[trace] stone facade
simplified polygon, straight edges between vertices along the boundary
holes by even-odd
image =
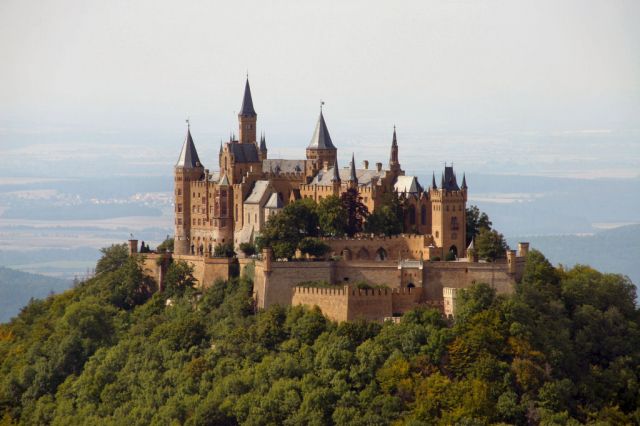
[[[422,187],[415,176],[406,176],[399,161],[399,149],[396,132],[394,128],[388,165],[385,169],[380,161],[373,168],[366,159],[361,168],[356,168],[354,156],[348,167],[338,168],[337,149],[332,141],[322,110],[304,159],[269,159],[264,133],[258,142],[257,131],[257,115],[247,79],[241,109],[238,115],[238,137],[232,134],[227,142],[221,143],[218,158],[218,171],[211,171],[200,161],[189,126],[179,159],[174,168],[175,254],[211,257],[216,245],[231,243],[235,245],[253,241],[269,218],[288,203],[301,198],[309,198],[318,202],[329,196],[339,196],[350,188],[357,189],[362,201],[370,211],[376,210],[388,196],[400,196],[405,206],[405,228],[428,239],[435,249],[423,254],[425,259],[435,256],[442,257],[450,250],[460,257],[464,257],[467,189],[465,178],[459,186],[452,166],[445,166],[439,188],[434,180],[428,189]]]

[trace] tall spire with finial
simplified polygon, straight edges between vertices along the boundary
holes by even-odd
[[[399,170],[400,166],[398,156],[398,148],[396,131],[396,127],[394,124],[393,131],[391,150],[389,165],[390,170],[395,171]]]
[[[357,184],[358,181],[356,171],[354,154],[352,152],[352,159],[350,163],[350,173],[349,180],[350,182],[354,182]]]
[[[435,189],[433,190],[438,189],[435,178],[435,172],[433,172],[432,177],[432,188]]]
[[[175,166],[183,168],[191,168],[202,167],[190,131],[190,120],[186,118],[187,129],[187,133],[178,161]]]
[[[248,72],[246,80],[243,99],[239,115],[244,116],[255,116],[257,115],[255,111],[252,99],[251,91],[248,78]]]
[[[341,181],[341,179],[339,173],[337,158],[336,159],[333,166],[333,175],[331,181],[331,182],[335,182],[340,183]]]
[[[464,174],[463,172],[463,177],[462,184],[461,188],[463,189],[467,189],[466,176],[465,172]]]

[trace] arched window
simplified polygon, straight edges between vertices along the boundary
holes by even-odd
[[[386,250],[384,248],[380,247],[376,252],[376,256],[375,260],[378,261],[383,261],[387,259],[388,257]]]
[[[408,211],[409,218],[409,222],[411,225],[415,225],[416,221],[416,212],[415,207],[414,205],[410,205]]]

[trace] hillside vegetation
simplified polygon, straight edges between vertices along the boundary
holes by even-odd
[[[185,264],[173,263],[167,273],[166,293],[152,293],[154,283],[146,282],[136,261],[121,256],[121,249],[111,248],[98,265],[97,276],[64,293],[30,303],[16,319],[0,328],[0,423],[72,425],[76,424],[299,425],[380,425],[393,424],[424,425],[545,424],[640,424],[640,320],[634,286],[623,276],[601,273],[582,265],[569,270],[554,269],[537,250],[528,255],[524,278],[513,296],[497,296],[491,288],[481,283],[460,295],[456,320],[450,324],[435,311],[423,308],[406,314],[400,324],[331,323],[316,309],[274,307],[255,314],[250,280],[244,278],[221,282],[200,295],[192,289],[193,280]]]

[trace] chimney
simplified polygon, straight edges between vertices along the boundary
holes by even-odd
[[[369,162],[368,160],[364,160],[363,163],[364,169],[367,170],[368,170]]]
[[[381,162],[377,162],[376,164],[376,168],[378,172],[381,172],[382,170],[382,164]]]

